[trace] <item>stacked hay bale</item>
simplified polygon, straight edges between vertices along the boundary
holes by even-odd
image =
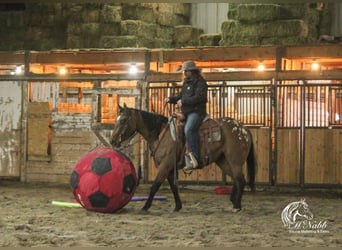
[[[177,3],[172,4],[162,3],[121,3],[117,4],[104,4],[100,6],[96,4],[74,4],[70,11],[68,26],[67,43],[67,48],[87,48],[91,47],[112,48],[132,47],[161,48],[168,48],[173,47],[175,31],[175,27],[189,23],[190,9],[190,5]],[[76,13],[82,13],[81,17]]]
[[[67,41],[67,48],[93,48],[98,47],[99,43],[100,29],[100,9],[101,5],[95,4],[78,5],[74,4],[70,4],[68,9],[66,10],[68,23],[67,24],[67,35],[66,39]]]
[[[9,40],[9,44],[16,45],[21,49],[25,48],[29,48],[33,50],[46,50],[57,47],[61,48],[65,48],[65,36],[60,36],[60,34],[65,32],[66,26],[66,20],[63,11],[62,4],[58,3],[51,5],[37,3],[34,5],[27,5],[26,13],[31,13],[28,15],[19,11],[15,12],[5,12],[4,15],[8,14],[14,17],[13,22],[15,26],[9,28],[9,34],[16,36],[16,38],[12,37],[13,40]]]
[[[275,45],[273,44],[285,45],[304,44],[316,42],[318,37],[318,28],[322,19],[321,10],[308,4],[241,4],[237,5],[231,4],[228,14],[229,20],[223,22],[221,27],[222,31],[222,38],[220,42],[220,46],[241,45]]]

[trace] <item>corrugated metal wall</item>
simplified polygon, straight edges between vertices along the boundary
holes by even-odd
[[[191,23],[193,25],[203,29],[205,33],[221,33],[221,26],[222,22],[227,20],[228,6],[230,5],[227,3],[198,3],[196,4],[192,4]]]

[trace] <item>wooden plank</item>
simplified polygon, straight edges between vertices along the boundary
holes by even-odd
[[[27,126],[28,130],[27,149],[28,156],[42,156],[46,158],[48,154],[49,138],[49,127],[51,115],[49,108],[49,102],[32,102],[28,104],[28,122]]]
[[[30,63],[53,64],[55,63],[60,64],[103,64],[120,63],[145,62],[146,49],[120,49],[116,50],[94,50],[82,51],[78,50],[50,51],[36,51],[30,52],[29,57]]]
[[[279,129],[277,132],[278,137],[277,140],[277,161],[276,159],[277,165],[277,184],[299,184],[300,154],[299,133],[299,129]]]
[[[25,62],[25,53],[23,52],[0,52],[0,64],[13,64],[17,65],[24,64]]]
[[[160,53],[162,53],[163,63],[173,62],[182,62],[187,60],[210,61],[223,61],[236,60],[247,59],[251,60],[254,59],[259,60],[271,58],[276,58],[276,46],[261,46],[257,47],[237,46],[232,47],[227,47],[197,48],[199,47],[193,48],[172,49],[158,50],[151,50],[151,61],[159,61],[160,57]]]
[[[342,184],[341,177],[342,179],[341,173],[342,159],[341,155],[342,151],[341,149],[342,133],[342,129],[306,129],[305,134],[306,141],[305,144],[305,184]]]
[[[256,71],[240,72],[204,72],[203,74],[204,78],[208,81],[248,81],[267,80],[271,80],[272,78],[276,78],[279,80],[299,80],[297,79],[306,80],[337,80],[342,79],[342,74],[340,70],[322,71],[315,71],[293,70],[291,71],[283,71],[279,72],[273,71],[266,71],[260,72]],[[167,73],[153,72],[147,76],[147,82],[181,82],[182,78],[181,74],[177,73]]]
[[[268,183],[269,181],[269,172],[270,168],[269,164],[270,160],[270,156],[269,154],[271,149],[270,148],[270,128],[251,128],[250,130],[252,134],[254,140],[256,156],[257,160],[257,167],[256,182],[263,183]]]
[[[342,45],[340,44],[336,44],[332,45],[315,45],[305,46],[307,45],[299,46],[294,46],[284,47],[284,52],[283,56],[290,59],[307,58],[313,58],[313,59],[322,57],[341,58],[342,56]]]

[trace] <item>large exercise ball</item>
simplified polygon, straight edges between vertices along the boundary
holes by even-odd
[[[129,158],[121,152],[108,147],[99,147],[81,157],[76,164],[70,178],[70,182],[75,199],[86,209],[92,211],[108,213],[112,213],[122,208],[130,201],[134,194],[138,183],[136,172],[133,164]]]

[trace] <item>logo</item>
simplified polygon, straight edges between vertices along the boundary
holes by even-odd
[[[313,214],[310,210],[308,205],[304,199],[300,199],[302,200],[289,203],[283,210],[281,214],[281,219],[284,227],[288,229],[290,233],[328,233],[327,227],[328,225],[327,221],[321,221],[315,220]]]

